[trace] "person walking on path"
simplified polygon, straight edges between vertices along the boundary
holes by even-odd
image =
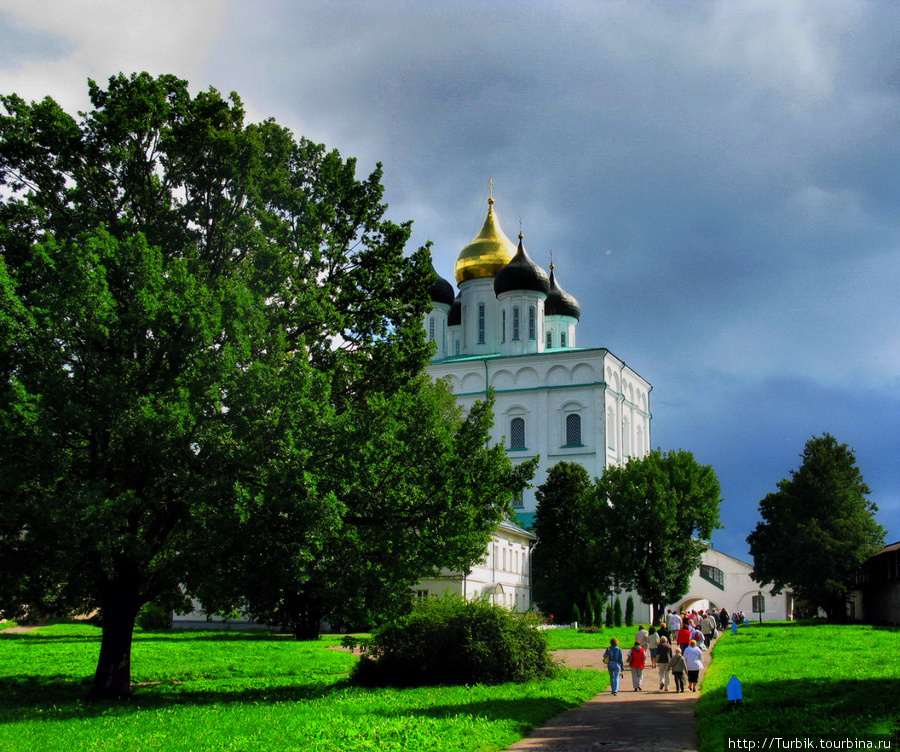
[[[685,619],[684,625],[678,630],[676,638],[678,646],[682,653],[689,645],[691,638],[692,631],[689,626],[689,622]]]
[[[685,689],[684,673],[686,669],[686,664],[680,648],[675,648],[674,653],[670,662],[670,670],[674,679],[676,689],[676,693],[683,693]]]
[[[646,650],[649,648],[649,634],[643,625],[640,625],[638,630],[635,636],[635,642],[640,643],[642,647]]]
[[[699,678],[699,674],[703,667],[703,657],[700,649],[697,645],[696,640],[692,640],[683,655],[688,675],[688,689],[693,692],[697,690],[697,685]]]
[[[634,691],[642,691],[642,683],[643,673],[646,663],[647,652],[641,643],[636,641],[633,647],[629,652],[628,657],[628,661],[632,674],[632,680]]]
[[[619,683],[621,674],[624,670],[624,659],[623,652],[619,646],[617,638],[611,638],[610,645],[604,653],[603,657],[609,671],[611,691],[614,696],[618,694]]]
[[[668,692],[670,680],[670,663],[672,656],[672,649],[666,637],[661,637],[657,649],[657,665],[659,676],[659,689]]]
[[[648,646],[651,663],[651,667],[656,667],[657,661],[658,646],[660,639],[660,635],[655,627],[651,626],[648,635]]]

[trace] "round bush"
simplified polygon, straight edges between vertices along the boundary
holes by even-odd
[[[545,678],[553,675],[555,670],[545,634],[537,629],[539,622],[533,615],[513,614],[501,606],[482,600],[468,601],[460,597],[428,598],[416,601],[410,614],[398,621],[378,628],[370,641],[363,646],[363,654],[352,675],[356,682],[371,686],[402,686],[495,684]]]

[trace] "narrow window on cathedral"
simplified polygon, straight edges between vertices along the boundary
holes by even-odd
[[[520,417],[516,417],[511,420],[510,427],[510,449],[526,449],[525,420]]]
[[[561,332],[560,333],[560,347],[563,348],[567,347],[567,334],[565,331]]]
[[[514,305],[512,313],[512,341],[519,341],[519,332],[520,322],[519,307]]]
[[[429,341],[435,341],[435,320],[434,316],[429,316]]]
[[[458,356],[461,354],[461,344],[459,339],[455,339],[455,355]]]
[[[442,323],[441,351],[446,355],[446,319]]]
[[[552,349],[552,332],[547,330],[546,335],[546,348],[548,349]]]
[[[504,308],[501,315],[501,343],[505,343],[506,339],[506,311]]]
[[[478,344],[485,344],[485,303],[478,303]]]
[[[530,305],[528,313],[529,341],[536,341],[536,308]]]
[[[566,445],[571,446],[578,446],[582,445],[581,434],[581,414],[573,413],[566,416]]]
[[[609,449],[614,450],[616,449],[616,444],[615,415],[612,407],[609,407],[607,411],[607,423],[608,445]]]
[[[467,341],[468,319],[468,307],[463,305],[462,314],[462,345],[464,349],[468,347]]]
[[[514,496],[513,505],[516,508],[520,508],[524,507],[523,491],[520,491]]]

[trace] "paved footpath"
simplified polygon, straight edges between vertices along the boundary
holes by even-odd
[[[670,692],[658,691],[657,670],[648,668],[644,670],[643,692],[633,692],[630,671],[624,672],[617,697],[607,689],[583,705],[566,711],[532,732],[508,749],[548,752],[616,752],[642,750],[653,752],[696,752],[695,707],[699,693],[674,693],[674,681]],[[602,650],[559,650],[554,656],[570,667],[606,670],[602,660]],[[711,657],[709,652],[704,652],[704,664],[708,665]]]

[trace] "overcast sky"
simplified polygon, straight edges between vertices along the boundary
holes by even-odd
[[[239,92],[252,121],[272,117],[295,132],[358,158],[361,175],[383,161],[390,218],[414,221],[413,244],[434,243],[435,267],[450,280],[457,253],[482,227],[491,177],[498,216],[511,238],[521,224],[530,256],[547,268],[551,250],[560,284],[582,304],[578,345],[608,348],[651,382],[652,446],[692,451],[700,463],[713,465],[723,486],[723,529],[714,533],[714,547],[748,561],[746,537],[758,520],[758,502],[798,465],[805,440],[827,431],[853,448],[891,543],[900,535],[900,3],[811,0],[693,2],[499,1],[240,2],[224,0],[0,0],[0,91],[38,100],[50,94],[71,112],[87,109],[86,80],[139,71],[178,74],[194,88]]]

